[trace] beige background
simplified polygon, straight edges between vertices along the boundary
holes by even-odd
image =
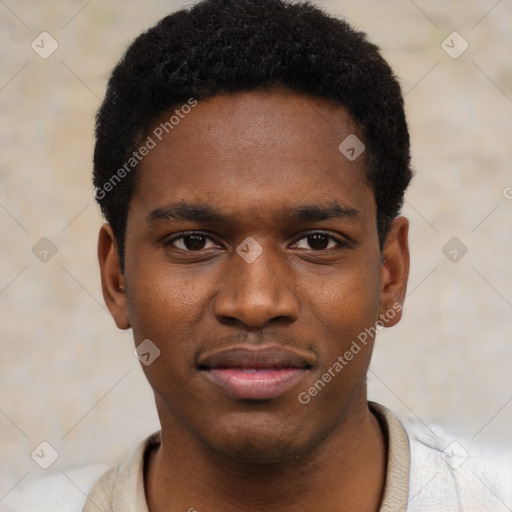
[[[1,105],[0,210],[1,239],[0,270],[1,343],[0,452],[0,499],[19,481],[42,473],[29,454],[42,441],[48,441],[60,454],[52,469],[99,461],[113,462],[158,425],[150,390],[132,353],[131,335],[116,329],[102,302],[95,252],[96,236],[102,219],[92,197],[91,170],[93,121],[109,72],[133,37],[185,2],[162,1],[45,1],[1,0],[0,5],[0,101]],[[511,445],[512,403],[512,284],[511,199],[512,95],[512,5],[510,1],[337,0],[317,2],[369,33],[401,78],[412,138],[415,176],[404,211],[411,221],[412,273],[404,320],[396,327],[380,334],[369,378],[371,398],[430,422],[441,422],[457,433],[491,443]],[[32,50],[30,43],[43,31],[48,31],[60,46],[46,61]],[[452,31],[458,31],[470,46],[457,60],[450,57],[440,45]],[[457,237],[469,248],[464,257],[454,264],[441,251],[450,238]],[[35,257],[31,248],[44,236],[55,244],[58,252],[44,264]]]

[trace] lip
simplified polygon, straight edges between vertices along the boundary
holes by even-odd
[[[314,356],[310,353],[278,345],[256,346],[250,346],[244,345],[211,352],[199,358],[198,365],[199,370],[212,382],[217,385],[227,394],[239,399],[267,400],[275,398],[294,386],[303,378],[314,362]]]

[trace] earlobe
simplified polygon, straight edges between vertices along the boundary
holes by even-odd
[[[105,302],[116,324],[119,329],[126,329],[130,328],[130,323],[128,315],[124,277],[121,268],[115,238],[111,226],[106,223],[100,228],[98,243],[98,258],[101,276],[102,291]]]
[[[408,220],[404,217],[397,217],[392,223],[383,248],[382,255],[381,280],[381,306],[380,314],[382,319],[383,314],[388,321],[383,325],[390,327],[398,323],[401,317],[402,307],[406,293],[409,271],[410,262],[408,242],[408,229],[409,225]]]

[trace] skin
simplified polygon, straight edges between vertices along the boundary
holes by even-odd
[[[143,369],[153,389],[162,429],[162,444],[148,456],[145,471],[146,494],[150,512],[196,509],[200,511],[377,511],[382,498],[386,466],[386,444],[380,425],[367,406],[366,376],[373,346],[373,339],[306,405],[299,403],[298,394],[309,389],[363,331],[404,298],[409,268],[408,221],[402,217],[395,218],[381,254],[379,249],[374,194],[365,179],[365,153],[351,163],[337,148],[350,133],[363,137],[344,108],[325,101],[283,90],[222,95],[200,102],[140,163],[136,189],[128,209],[125,272],[121,272],[113,234],[108,223],[100,229],[99,254],[104,299],[119,329],[132,328],[136,345],[148,338],[160,348],[160,357]],[[214,348],[248,344],[276,343],[305,351],[314,363],[297,384],[274,399],[261,401],[233,399],[213,384],[197,369],[197,358]],[[161,218],[147,220],[153,210],[178,202],[211,206],[220,212],[221,220]],[[357,213],[328,219],[294,219],[290,210],[304,206],[326,207],[335,204]],[[242,259],[235,249],[250,235],[264,250],[252,264]],[[205,237],[176,239],[188,231],[200,231]],[[398,312],[385,326],[395,325],[402,315]]]

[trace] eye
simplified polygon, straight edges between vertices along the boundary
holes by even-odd
[[[320,251],[331,249],[338,247],[342,247],[347,245],[327,233],[317,232],[306,235],[293,245],[298,248],[301,249]]]
[[[219,247],[208,236],[202,233],[191,233],[187,234],[181,235],[170,240],[164,245],[171,246],[184,251],[199,251],[212,248]]]

